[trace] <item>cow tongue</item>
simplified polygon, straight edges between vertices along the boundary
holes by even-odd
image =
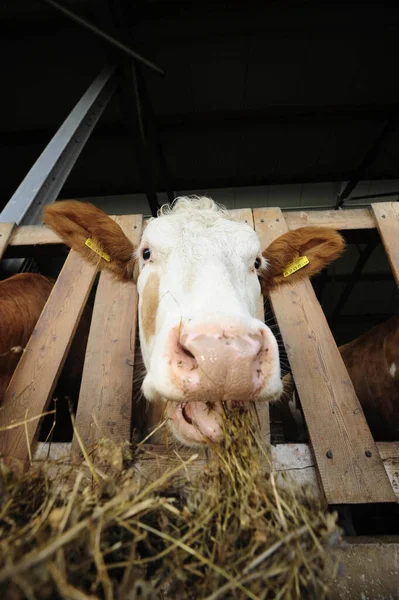
[[[222,425],[221,416],[222,408],[218,402],[211,410],[205,402],[189,402],[184,405],[183,410],[184,416],[187,421],[192,423],[204,436],[212,441],[218,441],[223,438],[221,423]]]

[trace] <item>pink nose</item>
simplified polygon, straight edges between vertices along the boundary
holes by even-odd
[[[248,332],[231,328],[223,330],[219,328],[209,326],[190,330],[182,330],[179,338],[176,334],[171,349],[171,365],[174,382],[184,392],[184,396],[187,401],[195,400],[208,401],[206,400],[240,402],[256,399],[264,384],[267,366],[268,343],[261,329]]]

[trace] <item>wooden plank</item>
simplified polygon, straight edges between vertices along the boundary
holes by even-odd
[[[367,229],[371,229],[375,228],[375,221],[369,208],[361,208],[359,209],[311,211],[288,211],[284,212],[286,223],[289,229],[296,229],[305,226],[316,226],[331,227],[340,230]]]
[[[256,402],[256,420],[259,422],[261,438],[269,445],[271,437],[270,414],[269,404],[264,402]],[[237,209],[229,211],[229,218],[237,222],[247,223],[249,226],[254,227],[254,223],[253,214],[251,209]],[[263,322],[265,318],[264,313],[264,302],[263,297],[261,294],[257,304],[256,317]]]
[[[319,481],[313,453],[311,448],[308,444],[301,443],[297,444],[279,444],[272,447],[272,461],[274,470],[279,473],[278,482],[283,485],[289,484],[292,482],[301,487],[308,485],[317,493],[320,489]],[[384,465],[385,470],[395,494],[397,502],[399,502],[399,442],[377,442],[377,448],[382,461]]]
[[[364,229],[372,229],[376,227],[376,224],[370,209],[364,208],[360,209],[353,209],[334,211],[289,211],[283,212],[289,229],[295,229],[299,227],[310,225],[321,226],[330,226],[341,230]],[[15,227],[15,229],[9,243],[10,246],[28,246],[49,244],[52,245],[63,243],[57,234],[43,225],[41,226],[29,226]],[[254,221],[249,217],[250,209],[238,209],[229,211],[232,219],[246,221],[250,224]]]
[[[63,240],[53,231],[44,225],[33,225],[31,226],[25,226],[15,227],[9,243],[10,246],[30,246],[55,245],[64,244]],[[118,218],[111,215],[111,218]]]
[[[254,228],[254,223],[253,218],[252,209],[246,208],[248,209],[236,209],[228,211],[229,219],[236,222],[240,222],[247,223],[250,227]]]
[[[372,209],[378,229],[388,257],[396,283],[399,287],[399,205],[395,202],[388,202],[384,203],[375,203],[372,205]]]
[[[15,225],[14,223],[0,223],[0,259],[1,259],[5,251],[6,250],[13,232]]]
[[[311,447],[307,444],[303,443],[288,443],[286,444],[278,444],[272,447],[272,460],[273,468],[277,473],[277,481],[283,487],[294,485],[301,487],[307,486],[312,489],[315,494],[320,495],[321,491],[314,458]]]
[[[70,443],[60,442],[55,443],[47,442],[38,442],[34,451],[33,456],[33,460],[42,462],[43,461],[52,460],[50,461],[58,460],[68,462],[70,453],[71,445]]]
[[[96,296],[84,367],[76,419],[76,428],[85,446],[91,446],[97,438],[105,437],[117,442],[130,441],[131,430],[133,378],[138,296],[136,286],[132,283],[120,283],[109,273],[105,271],[101,274]],[[138,215],[128,215],[114,218],[134,244],[138,244],[141,236],[142,226],[142,217]],[[74,459],[81,460],[83,456],[76,435],[72,443],[72,454]]]
[[[54,232],[43,225],[36,225],[31,226],[26,226],[16,227],[10,241],[10,246],[29,246],[49,244],[53,245],[56,244],[62,244],[64,243],[60,237]]]
[[[302,405],[319,473],[326,499],[329,504],[395,502],[395,496],[374,442],[352,384],[323,312],[309,279],[292,286],[285,286],[271,293],[270,300],[278,322]],[[254,213],[255,227],[264,248],[288,229],[280,209],[256,209]]]
[[[308,444],[302,443],[298,444],[280,444],[270,447],[273,469],[277,474],[277,479],[281,486],[294,485],[301,487],[308,486],[317,494],[321,493],[313,454],[311,448]],[[176,467],[181,461],[189,458],[192,454],[192,450],[187,448],[181,448],[176,455],[175,448],[167,448],[163,445],[144,444],[143,453],[137,457],[136,470],[147,480],[152,480],[160,476],[166,469]],[[377,448],[399,503],[399,442],[392,443],[377,443]],[[34,453],[34,461],[60,461],[68,464],[71,444],[67,443],[51,443],[39,442]],[[195,452],[200,453],[200,457],[186,468],[189,479],[202,470],[206,460],[206,453],[199,447]],[[265,469],[269,470],[269,465],[265,463]]]
[[[48,443],[38,442],[34,450],[33,457],[33,463],[45,463],[45,469],[48,476],[53,479],[64,475],[66,479],[70,474],[70,453],[71,443]]]
[[[7,389],[0,412],[0,454],[4,455],[9,462],[26,466],[31,447],[35,444],[38,431],[39,416],[45,411],[63,365],[96,274],[97,268],[84,261],[76,252],[71,251],[51,293]],[[27,419],[35,419],[26,424],[26,428],[22,425],[9,430],[1,429],[11,425],[23,422]]]
[[[237,222],[243,222],[248,224],[249,226],[254,227],[252,209],[248,208],[244,209],[238,209],[228,210],[229,218],[230,219]]]
[[[399,442],[377,442],[377,447],[394,492],[397,498],[397,502],[399,502]]]
[[[15,227],[9,243],[10,246],[30,246],[55,245],[64,244],[63,240],[53,231],[44,225],[34,225],[32,226],[25,226]],[[115,219],[119,217],[110,215]]]

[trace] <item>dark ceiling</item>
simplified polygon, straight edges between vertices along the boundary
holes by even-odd
[[[274,2],[214,2],[93,0],[60,0],[68,7],[128,42],[134,48],[166,70],[165,78],[142,68],[167,164],[173,191],[264,184],[347,180],[357,175],[363,160],[369,155],[369,164],[361,173],[363,179],[399,178],[399,134],[396,117],[399,105],[399,8],[384,3]],[[5,204],[56,130],[108,60],[122,57],[101,40],[38,0],[12,0],[0,2],[0,37],[2,47],[0,133],[1,163],[1,204]],[[141,192],[147,188],[136,165],[137,141],[128,124],[136,119],[133,99],[123,112],[119,94],[115,94],[62,190],[62,198]],[[386,134],[378,152],[369,154],[383,130]],[[160,191],[166,188],[166,178],[160,173],[155,187]]]

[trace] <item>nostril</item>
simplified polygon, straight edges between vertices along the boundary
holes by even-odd
[[[185,420],[188,424],[192,425],[193,423],[191,412],[191,410],[188,404],[183,404],[182,407],[182,415]]]
[[[180,348],[180,349],[184,354],[190,358],[195,359],[194,355],[184,346],[181,344],[179,344]]]

